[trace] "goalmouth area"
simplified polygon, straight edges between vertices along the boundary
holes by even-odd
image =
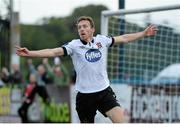
[[[111,36],[115,36],[129,33],[138,32],[144,30],[148,25],[152,24],[157,26],[158,30],[156,35],[152,37],[146,37],[138,41],[126,44],[116,45],[108,49],[107,54],[107,64],[108,74],[112,84],[111,84],[117,95],[117,97],[120,103],[126,110],[127,122],[171,122],[180,122],[180,71],[177,69],[180,68],[180,25],[172,25],[167,21],[171,14],[176,13],[180,13],[180,5],[170,6],[158,7],[142,9],[127,10],[109,11],[103,11],[101,15],[101,34]],[[172,17],[174,21],[179,22],[180,20],[177,16]],[[163,21],[157,20],[160,18],[168,18]]]

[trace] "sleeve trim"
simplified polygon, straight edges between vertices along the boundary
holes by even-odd
[[[68,55],[67,52],[66,48],[63,46],[62,49],[63,47],[64,55],[62,56],[67,56]]]
[[[112,36],[112,42],[109,47],[112,47],[114,43],[114,38]]]

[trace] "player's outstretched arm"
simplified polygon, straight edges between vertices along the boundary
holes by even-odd
[[[156,34],[157,30],[156,26],[152,25],[149,26],[143,31],[135,33],[120,35],[122,36],[116,36],[114,37],[115,41],[116,44],[121,43],[126,43],[137,40],[138,39],[148,36],[152,36]]]
[[[52,57],[64,55],[64,51],[63,48],[59,47],[59,48],[48,49],[36,50],[29,50],[25,47],[14,46],[16,47],[16,54],[20,56],[27,57]]]

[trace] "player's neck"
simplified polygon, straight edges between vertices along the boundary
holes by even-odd
[[[84,41],[88,43],[92,41],[93,39],[93,37],[90,37],[85,40]]]
[[[88,43],[92,42],[93,39],[88,39],[90,40],[86,41]]]
[[[82,44],[86,44],[89,43],[93,41],[93,37],[91,37],[87,39],[82,40],[84,39],[79,39],[84,43]]]

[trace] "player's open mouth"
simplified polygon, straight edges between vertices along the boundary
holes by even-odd
[[[85,33],[81,33],[81,36],[87,35]]]

